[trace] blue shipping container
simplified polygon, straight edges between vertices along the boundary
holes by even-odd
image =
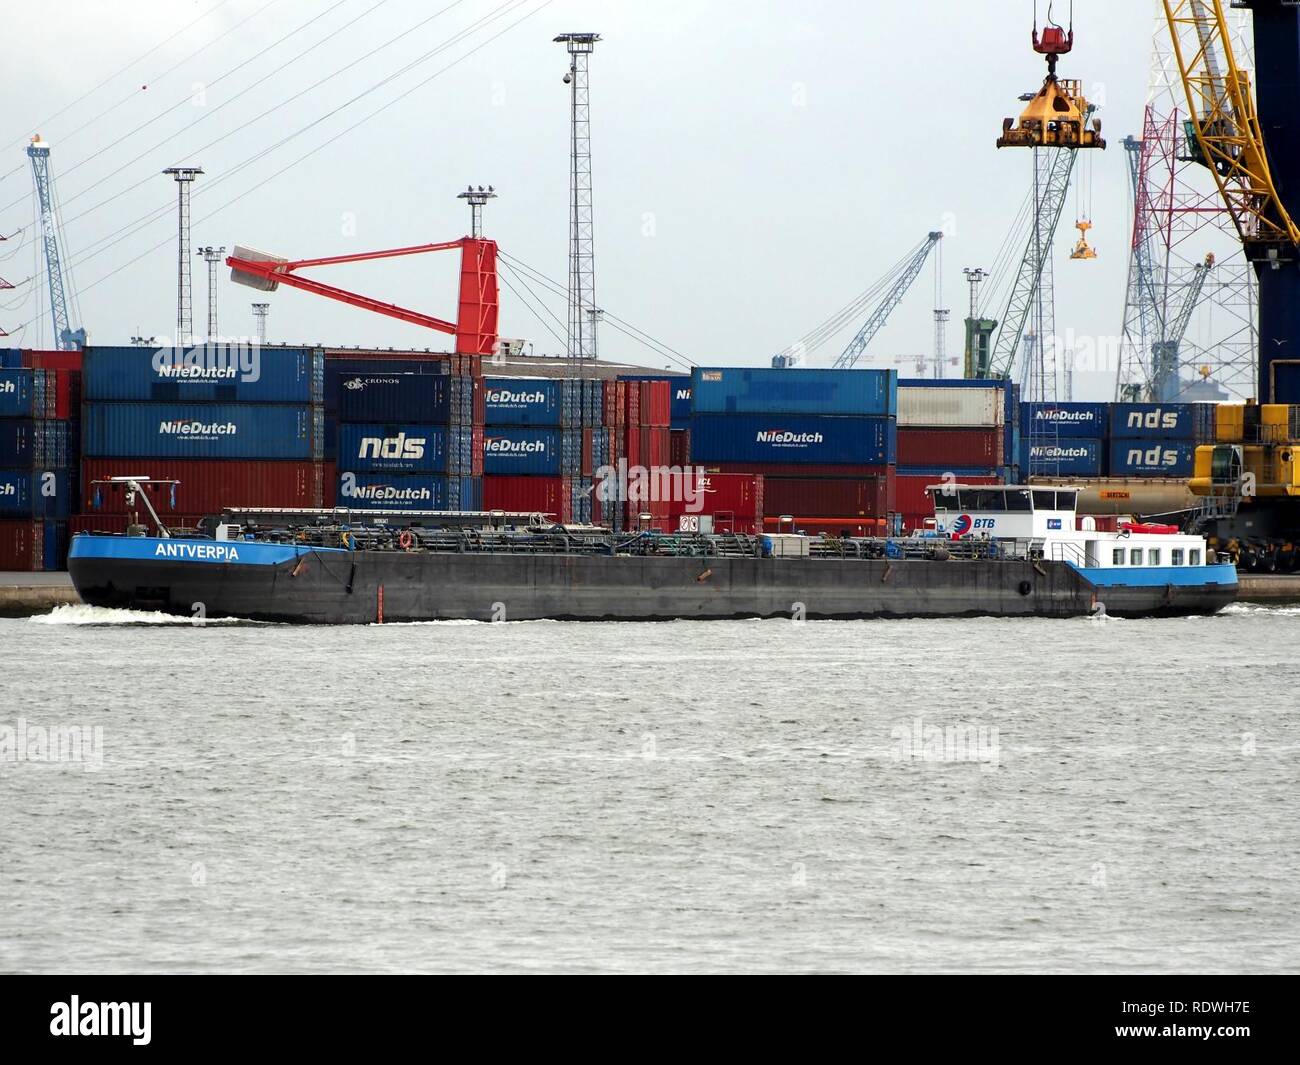
[[[692,396],[691,377],[687,375],[648,374],[646,375],[619,375],[617,381],[665,380],[669,382],[671,390],[671,428],[689,429]]]
[[[1031,403],[1022,404],[1021,421],[1021,433],[1025,438],[1042,437],[1102,439],[1108,435],[1108,405],[1103,403]]]
[[[411,373],[436,375],[449,373],[450,367],[447,359],[430,356],[431,361],[327,358],[324,363],[324,404],[329,411],[337,411],[342,390],[342,381],[351,375],[358,374],[380,375],[385,374]]]
[[[1102,474],[1103,451],[1101,440],[1072,438],[1049,444],[1027,442],[1023,445],[1025,458],[1022,464],[1021,474],[1025,476],[1067,476],[1096,477]]]
[[[531,378],[487,378],[485,384],[484,424],[488,426],[561,426],[562,381]]]
[[[339,475],[337,497],[338,506],[366,509],[437,510],[451,509],[449,502],[449,481],[454,479],[442,475],[422,473],[370,473],[345,471]]]
[[[394,471],[437,473],[448,473],[451,460],[448,429],[440,426],[409,424],[344,424],[338,428],[338,469],[363,472]]]
[[[11,418],[21,418],[44,417],[46,413],[45,386],[45,372],[26,369],[0,369],[0,417]]]
[[[255,404],[195,404],[87,403],[83,409],[82,452],[89,457],[319,460],[322,454],[323,410],[318,406]]]
[[[1192,441],[1137,439],[1116,439],[1111,442],[1109,460],[1109,475],[1116,477],[1160,477],[1183,478],[1190,477],[1194,470],[1196,445]]]
[[[71,510],[72,488],[67,472],[0,469],[0,515],[55,519],[67,517]]]
[[[804,415],[697,415],[691,419],[691,461],[788,464],[792,463],[870,465],[893,464],[896,460],[896,419],[880,417],[819,417]],[[802,371],[775,371],[781,373],[797,373]]]
[[[692,375],[692,414],[789,414],[867,416],[884,416],[897,414],[897,372],[892,370],[770,369],[696,368]]]
[[[451,420],[452,376],[407,373],[395,374],[348,374],[341,379],[338,413],[340,422],[405,422],[423,424],[446,424]]]
[[[44,421],[37,421],[28,417],[4,417],[0,422],[0,466],[30,469],[51,464],[45,458],[45,444],[49,438]]]
[[[324,383],[324,356],[320,350],[293,348],[264,348],[236,345],[217,345],[180,351],[171,348],[123,347],[87,347],[83,357],[83,395],[86,401],[119,401],[306,404],[322,402]]]
[[[484,432],[483,470],[486,475],[558,475],[561,470],[561,431],[550,429],[495,428]]]
[[[1193,440],[1195,429],[1192,404],[1178,403],[1117,403],[1110,405],[1109,434],[1112,438],[1163,440]]]

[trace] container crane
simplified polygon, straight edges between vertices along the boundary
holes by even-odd
[[[69,319],[69,302],[65,289],[64,271],[58,243],[54,193],[49,167],[50,145],[36,133],[26,150],[30,160],[40,216],[41,229],[48,282],[53,331],[53,341],[59,350],[73,350],[86,344],[85,328],[72,328]]]
[[[1100,120],[1094,117],[1095,107],[1084,97],[1079,80],[1057,78],[1056,68],[1060,56],[1071,52],[1074,42],[1072,15],[1068,30],[1052,21],[1053,6],[1050,1],[1040,36],[1036,5],[1031,41],[1034,51],[1045,56],[1049,71],[1038,93],[1021,97],[1028,104],[1017,120],[1005,118],[996,146],[1034,149],[1034,181],[1030,230],[996,340],[991,349],[985,349],[968,370],[977,379],[1009,379],[1027,330],[1040,339],[1053,332],[1050,292],[1045,291],[1045,277],[1049,275],[1051,249],[1067,197],[1079,149],[1105,149]],[[1034,343],[1035,358],[1041,361],[1044,343]]]
[[[896,277],[881,301],[832,366],[846,369],[854,367],[870,342],[887,321],[889,316],[901,301],[919,274],[931,252],[943,237],[942,231],[932,231],[907,261],[901,272]]]
[[[1256,64],[1259,72],[1259,111],[1255,106],[1249,74],[1239,67],[1228,30],[1222,0],[1162,0],[1179,71],[1187,97],[1198,158],[1207,166],[1234,222],[1259,281],[1259,323],[1258,396],[1263,402],[1300,403],[1300,229],[1293,219],[1300,179],[1300,120],[1295,95],[1300,68],[1300,10],[1292,0],[1238,0],[1232,5],[1253,10]],[[1287,204],[1282,189],[1292,198]]]
[[[238,245],[226,262],[231,268],[231,281],[270,293],[283,284],[456,337],[456,353],[490,355],[497,350],[499,308],[496,241],[481,237],[481,213],[483,204],[496,193],[480,188],[458,196],[469,201],[472,211],[472,235],[455,240],[401,248],[312,259],[287,260]],[[455,322],[365,296],[296,274],[298,269],[398,257],[456,249],[461,253],[458,314]]]
[[[921,271],[931,253],[943,236],[942,231],[932,231],[874,284],[786,349],[772,357],[772,367],[777,368],[795,368],[803,364],[808,353],[820,347],[870,307],[868,317],[848,345],[833,364],[835,368],[852,368],[859,360],[874,337],[885,324]]]

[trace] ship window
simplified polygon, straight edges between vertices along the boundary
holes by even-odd
[[[1191,549],[1189,552],[1189,565],[1193,566],[1197,566],[1201,565],[1201,551],[1198,549]]]
[[[1056,494],[1056,509],[1064,511],[1072,511],[1076,509],[1077,497],[1078,492],[1070,491],[1058,491]]]
[[[1148,550],[1148,565],[1153,566],[1160,566],[1161,553],[1160,549],[1156,548],[1152,548]]]
[[[1184,563],[1184,549],[1171,549],[1171,566],[1182,566]]]
[[[943,489],[936,489],[931,492],[935,511],[950,511],[959,509],[959,498],[956,491],[947,492]]]
[[[1124,564],[1125,552],[1123,548],[1115,548],[1112,552],[1112,564],[1115,566],[1123,566]]]
[[[1034,508],[1041,511],[1048,511],[1055,510],[1055,495],[1054,491],[1036,490],[1032,492]]]
[[[969,489],[961,491],[960,496],[963,510],[993,512],[1005,510],[1003,495],[1001,491],[989,490]]]
[[[1026,490],[1008,490],[1005,494],[1005,509],[1009,512],[1028,512],[1032,509],[1031,504],[1030,492]]]
[[[1135,566],[1141,566],[1143,554],[1142,549],[1138,548],[1134,548],[1130,550],[1130,565]]]

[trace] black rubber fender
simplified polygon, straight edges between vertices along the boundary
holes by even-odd
[[[1017,590],[1021,596],[1026,596],[1030,595],[1033,589],[1032,583],[1028,580],[1022,580],[1019,584]]]

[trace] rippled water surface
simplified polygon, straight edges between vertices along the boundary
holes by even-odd
[[[1234,607],[1218,618],[1165,621],[997,621],[432,624],[334,629],[175,623],[78,607],[41,619],[0,621],[3,658],[0,740],[0,969],[7,971],[774,971],[1294,971],[1300,967],[1300,774],[1300,608]],[[41,760],[40,728],[86,726],[81,762]]]

